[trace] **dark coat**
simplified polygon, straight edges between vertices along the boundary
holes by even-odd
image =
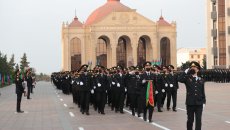
[[[204,85],[204,80],[200,77],[197,78],[197,79],[191,75],[185,74],[187,73],[182,73],[179,77],[179,81],[185,84],[186,88],[186,105],[201,105],[206,104],[206,99]]]

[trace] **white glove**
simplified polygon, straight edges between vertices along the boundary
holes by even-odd
[[[68,77],[65,78],[68,79]]]
[[[92,87],[95,89],[96,89],[96,86]]]
[[[165,83],[165,87],[168,87],[168,85],[169,84]]]
[[[113,85],[115,85],[115,82],[112,82]]]
[[[147,82],[146,81],[145,79],[143,80],[142,81],[143,84]]]
[[[165,91],[165,89],[162,89],[163,94]]]
[[[170,87],[173,87],[173,84],[170,84]]]
[[[186,75],[188,73],[189,69],[188,67],[185,71]]]
[[[98,87],[101,87],[101,85],[102,84],[98,83]]]
[[[79,85],[79,82],[77,82],[77,85]]]
[[[127,92],[127,89],[125,87],[125,92]]]
[[[94,90],[92,88],[91,93],[92,94],[94,94]]]
[[[83,82],[80,82],[81,87],[83,84]]]
[[[107,93],[107,89],[105,92]]]
[[[75,83],[74,82],[73,79],[71,84]]]
[[[155,91],[155,94],[158,94],[158,91]]]
[[[117,87],[120,87],[120,85],[121,84],[117,83]]]
[[[203,109],[204,109],[206,105],[204,103],[203,105]]]

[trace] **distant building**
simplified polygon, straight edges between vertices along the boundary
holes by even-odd
[[[204,48],[181,48],[177,50],[177,65],[178,67],[182,65],[182,63],[186,63],[188,61],[195,61],[199,63],[200,63],[201,66],[203,66],[203,59],[205,58],[206,54],[206,49]]]
[[[70,24],[66,23],[63,23],[62,28],[62,69],[66,71],[67,70],[75,70],[79,68],[82,64],[88,64],[92,66],[99,64],[109,68],[117,65],[121,65],[125,67],[133,65],[142,65],[146,61],[155,61],[160,58],[162,65],[166,65],[171,64],[176,66],[176,50],[177,46],[176,41],[176,22],[169,23],[161,16],[158,21],[153,21],[136,12],[136,10],[132,9],[125,5],[120,2],[120,0],[108,0],[105,4],[95,10],[88,18],[85,23],[80,22],[80,21],[76,16]]]
[[[230,0],[206,0],[207,26],[207,69],[216,68],[229,68],[230,66]]]

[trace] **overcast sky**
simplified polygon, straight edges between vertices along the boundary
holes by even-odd
[[[80,21],[86,21],[87,17],[97,8],[105,3],[108,0],[0,0],[0,51],[5,54],[10,58],[12,54],[15,54],[15,59],[18,64],[24,52],[27,54],[30,65],[36,69],[39,74],[41,72],[49,74],[52,72],[61,70],[61,29],[63,21],[72,21],[74,17],[76,8],[76,14]],[[205,0],[121,0],[122,3],[133,9],[137,9],[137,12],[150,19],[156,22],[159,18],[162,10],[164,18],[169,22],[173,21],[177,21],[177,48],[185,47],[188,48],[195,48],[206,47],[205,40]]]

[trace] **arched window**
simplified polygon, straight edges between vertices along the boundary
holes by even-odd
[[[140,67],[141,66],[146,62],[146,40],[142,37],[141,37],[138,42],[137,55],[137,63]]]
[[[107,67],[107,44],[105,39],[101,38],[99,38],[98,41],[96,49],[96,63],[97,65],[101,65],[105,67]]]
[[[165,37],[161,39],[160,44],[160,51],[162,62],[162,64],[163,66],[171,64],[171,60],[170,55],[171,54],[170,49],[170,42],[169,38]]]
[[[120,37],[118,41],[117,52],[117,65],[122,65],[120,66],[126,67],[127,59],[127,55],[126,50],[127,52],[126,45],[126,41],[122,36],[121,39]]]
[[[71,51],[70,49],[71,53],[70,51],[71,55],[71,70],[76,70],[80,68],[81,64],[81,42],[79,38],[73,38],[70,42],[70,47]]]

